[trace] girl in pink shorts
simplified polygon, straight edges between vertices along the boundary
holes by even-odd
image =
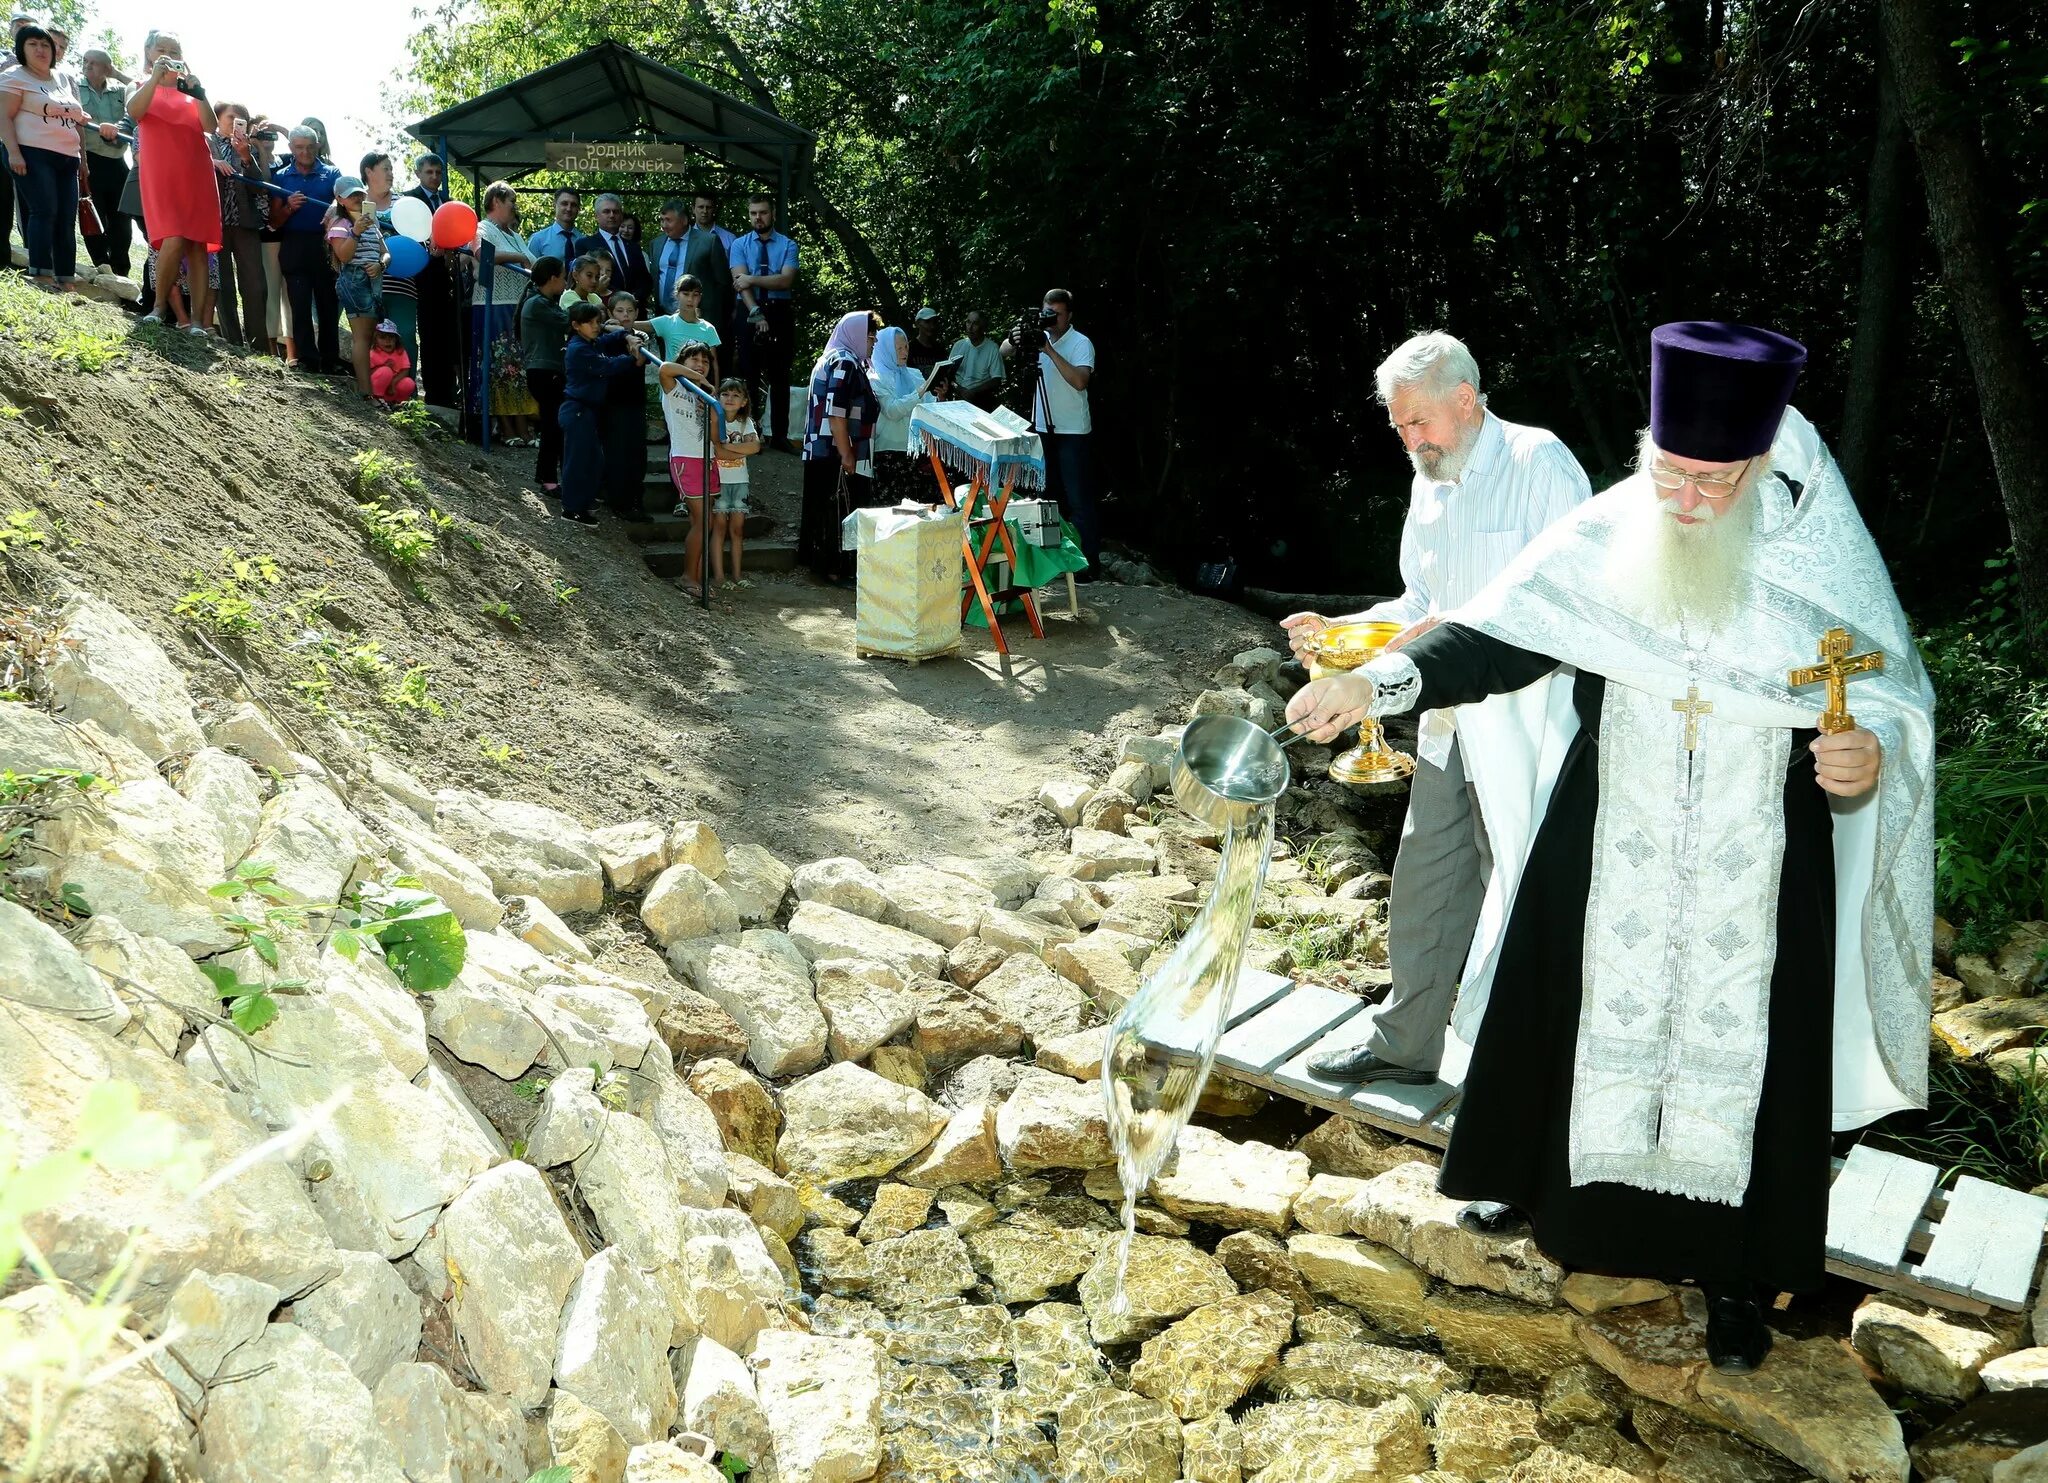
[[[673,513],[689,516],[683,583],[687,587],[702,579],[703,540],[707,524],[707,501],[720,492],[718,458],[726,447],[717,439],[718,423],[711,354],[708,345],[696,341],[681,346],[677,358],[658,367],[663,411],[669,434],[669,468],[678,499]]]

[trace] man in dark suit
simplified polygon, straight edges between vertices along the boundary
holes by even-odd
[[[596,197],[595,213],[598,229],[595,233],[577,240],[576,254],[604,253],[613,263],[612,289],[631,292],[645,315],[652,301],[653,282],[645,258],[638,244],[627,241],[618,231],[626,213],[620,196],[607,192]],[[657,312],[669,312],[664,307]]]
[[[418,298],[418,341],[420,349],[420,381],[424,399],[429,405],[458,407],[457,378],[463,355],[462,330],[467,318],[467,294],[462,294],[464,309],[459,313],[456,302],[461,285],[460,260],[430,246],[429,265],[414,279]],[[450,200],[445,187],[445,165],[439,156],[428,152],[413,161],[418,185],[404,194],[425,202],[433,210]]]

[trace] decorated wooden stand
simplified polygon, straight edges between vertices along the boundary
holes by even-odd
[[[1010,571],[1017,571],[1017,556],[1004,517],[1015,487],[1042,488],[1046,469],[1040,440],[1021,419],[1003,409],[991,414],[964,402],[922,403],[912,411],[910,427],[913,454],[921,447],[928,456],[946,505],[962,510],[961,539],[971,593],[961,599],[962,616],[978,601],[998,653],[1010,652],[996,613],[996,596],[988,586],[988,568],[999,543]],[[1045,637],[1035,595],[1028,588],[1016,591],[1035,638]],[[955,471],[968,477],[966,497],[956,496],[952,476]]]

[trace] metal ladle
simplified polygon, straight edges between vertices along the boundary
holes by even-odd
[[[1198,717],[1184,729],[1172,773],[1174,802],[1190,814],[1219,831],[1247,825],[1285,793],[1292,773],[1283,748],[1304,737],[1292,721],[1270,732],[1241,717],[1214,714]]]

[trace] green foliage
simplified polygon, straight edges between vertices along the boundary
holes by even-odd
[[[424,402],[410,401],[397,406],[389,414],[389,422],[418,443],[424,444],[447,439],[448,433],[441,423],[427,408]]]
[[[273,970],[280,965],[280,951],[276,939],[278,932],[303,928],[308,922],[308,911],[289,890],[275,879],[275,867],[267,862],[245,860],[236,865],[229,878],[209,888],[209,896],[231,903],[231,909],[219,913],[224,924],[237,937],[239,946],[246,947]]]
[[[497,741],[488,736],[479,737],[479,750],[484,759],[493,766],[502,770],[508,769],[521,754],[518,749],[507,743]]]
[[[480,603],[480,611],[488,616],[494,617],[511,629],[517,630],[523,626],[523,619],[506,599],[495,599]]]
[[[348,648],[342,655],[343,665],[350,674],[366,679],[380,677],[390,669],[390,661],[383,654],[381,641],[370,640]]]
[[[374,941],[381,947],[387,965],[404,986],[415,993],[431,993],[448,987],[460,973],[466,959],[466,934],[452,911],[414,877],[401,877],[390,883],[368,882],[359,887],[337,930],[337,945],[352,958],[361,940]]]
[[[432,552],[437,542],[436,531],[430,526],[422,526],[420,513],[411,509],[389,509],[380,500],[357,505],[359,522],[375,548],[394,564],[404,568],[415,567]]]
[[[253,1035],[274,1021],[279,1011],[272,992],[305,988],[305,979],[290,978],[267,982],[244,982],[233,968],[213,960],[197,963],[198,968],[213,984],[216,991],[225,1003],[230,1021],[245,1034]]]
[[[412,665],[405,669],[397,680],[383,687],[381,697],[384,704],[394,709],[419,713],[440,718],[444,713],[444,708],[430,692],[430,671],[427,665]]]
[[[41,362],[94,374],[124,359],[130,352],[125,336],[115,330],[96,327],[100,322],[77,313],[75,303],[62,296],[47,294],[33,287],[22,275],[0,274],[0,340],[10,341]]]
[[[0,897],[62,924],[92,912],[76,883],[58,882],[53,896],[23,893],[15,877],[25,851],[34,848],[32,838],[36,824],[67,805],[111,789],[113,785],[95,773],[61,768],[20,773],[0,768]]]
[[[334,688],[334,683],[327,663],[321,659],[308,662],[307,671],[290,680],[290,686],[310,711],[317,715],[329,714],[329,698]]]
[[[557,581],[552,584],[552,595],[557,604],[563,606],[568,606],[580,592],[580,587],[570,585]]]
[[[7,510],[0,518],[0,554],[12,550],[42,550],[48,542],[48,534],[41,528],[43,521],[40,512],[32,508],[15,508]]]
[[[1936,887],[1939,907],[1976,946],[2000,941],[2009,922],[2048,912],[2048,680],[2033,663],[2022,640],[2008,562],[2001,556],[1986,564],[1992,575],[1966,617],[1926,636],[1920,645],[1938,698],[1936,749]]]
[[[365,449],[352,456],[350,489],[357,502],[357,521],[377,551],[399,568],[409,570],[421,564],[454,525],[454,519],[427,504],[428,490],[413,464],[386,456],[376,449]]]
[[[241,556],[232,548],[223,548],[214,573],[195,571],[188,575],[189,588],[174,602],[173,614],[221,635],[247,637],[262,632],[275,604],[267,594],[281,583],[281,572],[275,560],[268,555]]]
[[[536,1471],[527,1478],[524,1483],[574,1483],[574,1473],[570,1467],[563,1465],[555,1465]]]
[[[1289,949],[1292,968],[1304,970],[1336,964],[1349,958],[1353,951],[1353,932],[1348,924],[1340,920],[1301,920],[1294,923],[1281,937]]]
[[[1941,1167],[1944,1184],[1958,1174],[1966,1173],[2023,1190],[2048,1182],[2048,1069],[2031,1056],[2023,1073],[2007,1081],[1980,1063],[1936,1057],[1929,1066],[1929,1105],[1925,1113],[1897,1113],[1874,1129],[1869,1140]]]

